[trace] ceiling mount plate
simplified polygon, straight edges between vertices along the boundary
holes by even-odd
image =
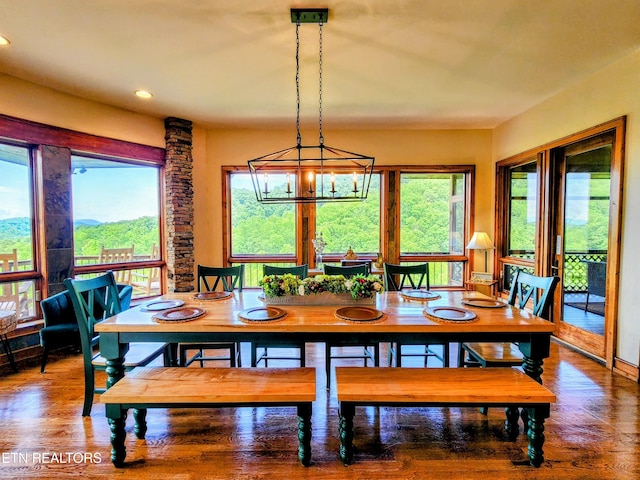
[[[301,23],[327,23],[328,19],[328,8],[291,8],[291,19],[292,23],[296,23],[299,21]]]

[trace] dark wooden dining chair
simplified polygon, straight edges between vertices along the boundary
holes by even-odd
[[[255,343],[251,343],[251,367],[257,367],[263,360],[266,368],[269,360],[287,360],[299,362],[301,367],[305,366],[306,347],[304,342],[296,342],[286,341],[274,343],[272,340],[267,343],[261,342]],[[263,265],[263,275],[278,275],[291,274],[304,280],[308,275],[308,264],[294,266],[281,266]],[[276,353],[272,354],[268,353],[270,348],[285,349],[296,349],[300,352],[298,356],[288,356]]]
[[[508,303],[523,310],[531,300],[533,314],[548,320],[555,288],[559,281],[559,277],[554,276],[546,277],[536,276],[517,269],[513,278],[508,299]],[[511,343],[481,342],[465,342],[460,345],[458,362],[458,366],[478,366],[485,367],[500,366],[504,367],[521,366],[523,361],[523,355],[516,344]]]
[[[239,342],[192,342],[190,343],[180,343],[178,348],[179,352],[179,364],[186,367],[195,362],[199,362],[201,367],[204,367],[204,362],[209,361],[228,361],[231,367],[241,367],[241,351]],[[197,286],[198,292],[204,292],[221,291],[230,292],[237,288],[238,292],[242,292],[244,281],[244,264],[228,267],[212,267],[200,265],[197,266]],[[229,350],[228,356],[206,356],[205,350]],[[188,358],[188,352],[194,350],[197,352],[190,358]]]
[[[341,340],[325,343],[325,363],[327,386],[328,389],[331,384],[331,361],[334,359],[364,359],[364,366],[368,366],[368,361],[371,360],[376,367],[379,366],[379,343],[370,344],[356,343],[352,343],[347,340]],[[342,266],[328,265],[324,265],[324,273],[327,275],[342,275],[349,278],[355,275],[369,275],[370,271],[369,264],[363,263],[359,265]],[[333,354],[331,349],[335,348],[344,347],[358,347],[364,350],[360,353],[349,353]]]
[[[64,281],[77,321],[84,364],[85,390],[83,416],[90,416],[94,393],[104,393],[105,388],[95,388],[95,370],[106,370],[106,360],[101,356],[98,348],[99,344],[99,335],[94,332],[95,324],[122,311],[120,292],[112,271],[108,271],[104,274],[94,278],[83,280],[68,279]],[[168,345],[164,343],[131,343],[125,359],[125,371],[141,366],[145,366],[163,354],[165,366],[170,365],[170,351]],[[131,286],[125,288],[132,290]]]
[[[386,291],[400,291],[405,288],[418,289],[422,288],[429,289],[430,287],[428,263],[412,265],[400,265],[384,263],[384,286]],[[422,351],[414,353],[403,353],[402,349],[404,345],[398,342],[394,342],[389,349],[389,366],[393,365],[393,360],[395,356],[395,365],[399,367],[402,365],[402,357],[424,357],[424,366],[428,367],[428,360],[431,356],[441,361],[444,367],[449,367],[449,353],[450,351],[449,342],[441,344],[442,350],[441,354],[431,348],[433,345],[425,345]]]

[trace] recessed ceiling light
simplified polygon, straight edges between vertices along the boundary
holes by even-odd
[[[135,93],[135,95],[141,98],[148,99],[152,98],[153,96],[151,93],[145,90],[136,90]]]
[[[11,43],[8,38],[4,37],[5,36],[0,35],[0,46],[5,46],[10,44]]]

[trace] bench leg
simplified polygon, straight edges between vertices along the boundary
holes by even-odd
[[[355,414],[355,405],[350,403],[342,402],[341,401],[339,411],[339,435],[341,443],[340,446],[340,457],[345,465],[351,464],[353,461],[353,443],[354,431],[353,418]]]
[[[146,419],[147,409],[134,409],[133,414],[135,422],[134,433],[138,439],[144,439],[146,434],[147,428],[147,424]]]
[[[299,441],[298,454],[299,459],[302,465],[309,466],[311,461],[311,427],[312,405],[311,403],[307,403],[298,405],[297,409],[298,417],[298,437]]]
[[[126,425],[127,411],[119,406],[121,405],[106,405],[106,413],[111,432],[110,441],[112,446],[111,455],[111,460],[114,466],[119,468],[124,466],[124,462],[126,455],[125,439],[126,435],[125,426]]]
[[[527,435],[529,440],[528,449],[528,455],[531,465],[538,468],[544,461],[543,449],[542,448],[545,440],[544,431],[544,420],[550,416],[550,406],[548,405],[538,407],[528,408],[528,430]]]
[[[509,406],[505,408],[505,414],[506,418],[505,423],[505,430],[510,441],[515,441],[519,433],[519,426],[518,422],[519,418],[519,409],[513,406]]]

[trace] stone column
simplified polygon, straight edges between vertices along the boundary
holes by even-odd
[[[193,168],[192,145],[192,121],[170,117],[165,119],[166,162],[165,169],[165,201],[168,287],[168,292],[186,292],[193,291],[194,274],[193,193],[193,185],[192,176]]]
[[[72,276],[74,262],[73,239],[73,224],[71,202],[72,195],[71,174],[71,151],[67,148],[44,145],[40,145],[38,152],[41,160],[36,164],[41,170],[38,175],[42,178],[43,218],[45,227],[42,232],[44,237],[45,252],[43,270],[47,274],[48,294],[52,295],[66,289],[63,283],[64,279]]]

